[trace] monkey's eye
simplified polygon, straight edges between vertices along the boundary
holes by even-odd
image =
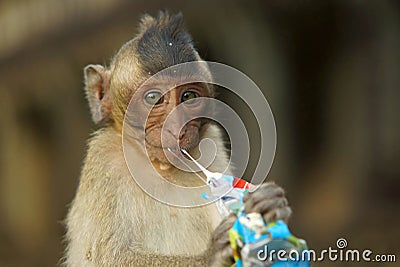
[[[186,102],[188,104],[194,103],[196,98],[200,97],[199,96],[199,94],[195,92],[191,91],[187,91],[183,93],[181,98],[181,102]]]
[[[163,96],[160,92],[154,91],[147,93],[144,98],[147,103],[151,105],[156,105],[160,104],[164,101],[164,97]]]

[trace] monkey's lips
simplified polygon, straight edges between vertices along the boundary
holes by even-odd
[[[146,137],[145,139],[145,144],[151,148],[167,151],[176,152],[181,152],[182,149],[189,150],[195,147],[198,143],[197,141],[195,144],[189,144],[183,145],[183,144],[167,146],[157,145],[159,144],[154,144],[148,141]]]
[[[152,148],[157,149],[163,150],[166,151],[170,151],[179,152],[182,150],[180,149],[185,149],[184,147],[178,146],[174,145],[176,146],[166,146],[156,145],[151,143],[146,140],[146,145],[147,145]]]
[[[162,147],[163,150],[167,150],[173,152],[181,152],[181,150],[182,148],[178,146],[173,146],[175,147]]]
[[[151,161],[157,161],[161,163],[174,165],[179,162],[180,162],[181,158],[183,155],[181,151],[181,147],[174,145],[176,146],[161,146],[152,144],[148,142],[146,142],[146,151]]]

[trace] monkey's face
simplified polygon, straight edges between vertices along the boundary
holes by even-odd
[[[141,89],[134,95],[135,114],[132,114],[133,120],[143,119],[144,132],[141,136],[140,141],[144,142],[146,151],[151,161],[166,164],[170,163],[165,154],[170,152],[179,154],[179,148],[190,149],[195,147],[199,144],[200,138],[200,131],[205,121],[203,117],[209,108],[205,101],[201,101],[200,97],[210,97],[209,91],[206,86],[200,83],[182,85],[174,88],[168,91],[168,85],[160,83],[156,84],[150,84]],[[146,120],[146,113],[148,115]]]

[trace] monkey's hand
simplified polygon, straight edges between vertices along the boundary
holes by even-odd
[[[273,182],[269,182],[261,185],[257,190],[244,196],[245,210],[246,214],[253,212],[256,212],[261,214],[266,222],[274,221],[280,219],[287,222],[291,214],[291,209],[288,205],[284,190]],[[211,241],[212,241],[210,251],[209,266],[231,266],[234,262],[229,239],[229,231],[232,227],[236,219],[236,215],[232,214],[223,219],[223,220],[213,233]]]
[[[229,236],[229,231],[232,227],[237,217],[233,214],[230,215],[223,219],[219,225],[214,231],[211,238],[211,246],[209,250],[209,257],[208,266],[216,267],[225,266],[231,266],[234,262],[232,253],[232,249],[230,245]]]
[[[244,210],[246,214],[254,212],[260,213],[263,217],[265,222],[269,222],[278,220],[282,220],[287,222],[292,212],[290,207],[288,206],[288,202],[285,196],[284,190],[273,182],[269,182],[261,185],[256,191],[246,194],[243,199],[245,206]]]

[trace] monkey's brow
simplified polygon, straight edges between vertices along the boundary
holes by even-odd
[[[190,82],[190,81],[183,83],[180,80],[176,79],[169,80],[159,79],[161,80],[157,80],[146,82],[140,87],[146,88],[157,87],[161,87],[167,89],[172,89],[176,87],[179,87],[192,84],[203,84],[200,82]]]

